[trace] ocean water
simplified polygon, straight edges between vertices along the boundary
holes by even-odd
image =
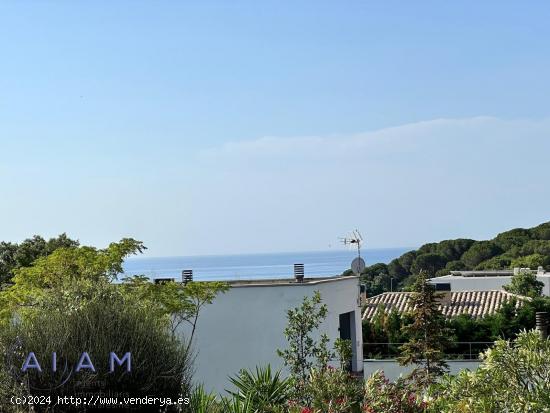
[[[181,281],[181,272],[185,269],[192,269],[195,281],[208,281],[215,280],[224,281],[233,280],[293,278],[293,263],[304,263],[305,277],[322,277],[338,275],[350,268],[351,261],[356,257],[356,251],[348,250],[331,250],[327,251],[282,253],[229,255],[190,256],[170,257],[137,257],[126,260],[124,266],[125,276],[141,274],[153,279],[158,278],[173,278]],[[385,249],[367,249],[361,252],[368,266],[380,262],[386,263],[406,252],[411,248],[387,248]]]

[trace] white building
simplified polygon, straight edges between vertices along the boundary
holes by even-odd
[[[224,294],[218,295],[212,304],[203,308],[200,314],[194,338],[193,346],[196,352],[194,377],[196,382],[204,384],[206,390],[222,393],[231,386],[227,377],[237,374],[241,368],[253,369],[257,366],[271,365],[273,369],[283,368],[282,359],[277,355],[276,350],[288,348],[284,332],[287,322],[286,310],[298,307],[305,296],[312,297],[315,291],[319,291],[323,302],[328,308],[328,315],[317,334],[326,333],[331,340],[330,347],[338,337],[352,340],[353,346],[352,370],[359,372],[363,369],[361,309],[359,303],[359,286],[358,277],[351,276],[316,279],[305,279],[302,284],[292,280],[260,280],[231,282],[231,289]]]
[[[510,284],[512,277],[519,269],[512,270],[504,270],[462,271],[451,271],[451,274],[430,279],[430,283],[435,284],[443,291],[445,290],[454,292],[463,291],[479,291],[502,290],[504,285]],[[543,291],[543,295],[550,296],[550,273],[540,269],[534,271],[538,280],[544,283]]]

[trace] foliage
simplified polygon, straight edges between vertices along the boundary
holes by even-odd
[[[411,268],[412,273],[418,273],[422,271],[426,272],[428,276],[434,276],[437,271],[445,267],[446,263],[445,257],[437,253],[425,253],[417,256]]]
[[[512,262],[513,258],[509,256],[506,252],[505,254],[498,255],[484,261],[480,263],[473,268],[476,270],[488,270],[508,268],[512,266]]]
[[[411,387],[407,384],[405,380],[400,378],[395,382],[391,382],[385,377],[383,372],[377,371],[365,380],[363,388],[363,396],[362,411],[370,413],[416,413],[424,412],[426,408],[426,403],[420,400]]]
[[[502,340],[497,341],[494,347],[484,353],[482,365],[476,371],[463,371],[455,377],[449,377],[440,384],[433,386],[430,390],[434,399],[434,406],[433,411],[448,413],[455,412],[550,412],[550,340],[543,340],[537,331],[521,332],[513,342]]]
[[[367,296],[373,296],[379,294],[383,292],[391,289],[391,277],[388,272],[388,265],[380,263],[368,267],[362,272],[361,277],[361,281],[366,287],[366,292]],[[397,286],[397,280],[396,283]]]
[[[209,393],[205,391],[203,386],[199,386],[194,388],[189,397],[190,400],[189,405],[184,407],[184,413],[222,413],[221,407],[217,401],[216,395],[213,393]]]
[[[12,403],[11,400],[12,396],[21,397],[28,395],[27,388],[25,384],[18,381],[8,373],[7,368],[2,368],[0,371],[0,405],[2,413],[21,413],[30,412],[31,410],[25,406]]]
[[[337,338],[334,343],[334,349],[340,364],[340,369],[344,371],[351,370],[351,362],[353,354],[352,344],[351,340],[347,340],[339,338]]]
[[[527,268],[536,269],[539,267],[547,267],[550,263],[550,256],[536,253],[533,254],[516,258],[511,261],[510,266],[516,268]]]
[[[19,268],[14,270],[13,284],[0,292],[0,318],[4,323],[11,319],[15,311],[20,317],[39,309],[51,307],[60,308],[70,308],[70,306],[78,305],[89,298],[88,292],[93,292],[92,286],[97,283],[114,281],[123,270],[122,265],[124,260],[127,256],[142,252],[144,248],[142,242],[131,239],[123,239],[117,243],[111,243],[107,249],[98,249],[86,246],[78,247],[58,248],[49,255],[41,257],[34,261],[32,266]],[[84,290],[76,292],[76,297],[72,297],[73,285],[76,281],[80,282]]]
[[[178,398],[190,388],[192,361],[191,354],[186,351],[185,345],[170,334],[165,320],[157,317],[142,307],[134,305],[117,291],[116,285],[101,283],[97,286],[90,287],[79,282],[75,282],[72,289],[67,289],[66,293],[76,295],[84,288],[88,297],[86,301],[70,307],[65,306],[41,308],[23,317],[9,329],[5,330],[4,349],[6,356],[5,364],[17,370],[31,351],[35,353],[42,367],[42,373],[30,372],[20,377],[29,383],[28,393],[35,395],[70,395],[80,392],[119,392],[135,397],[150,395]],[[132,369],[131,374],[126,373],[125,366],[118,367],[114,373],[109,372],[109,352],[114,352],[119,358],[130,351]],[[83,351],[88,353],[96,371],[84,370],[76,373],[74,369]],[[60,368],[56,374],[51,368],[52,352],[57,352],[57,364]]]
[[[494,239],[494,243],[500,248],[505,251],[509,250],[515,246],[520,246],[527,242],[531,240],[531,234],[530,230],[521,228],[517,228],[498,234]]]
[[[280,371],[273,373],[269,365],[266,367],[256,367],[255,373],[242,369],[236,377],[230,377],[230,382],[236,387],[237,391],[228,391],[232,396],[244,403],[249,403],[253,409],[264,412],[266,412],[278,405],[283,405],[289,398],[293,384],[291,379],[282,379]]]
[[[393,260],[388,264],[376,263],[365,268],[361,276],[361,280],[367,287],[367,296],[373,296],[390,290],[392,285],[394,291],[407,290],[414,284],[415,276],[420,270],[424,270],[430,276],[438,276],[447,275],[450,271],[473,270],[494,270],[518,267],[528,267],[535,270],[539,265],[550,271],[550,221],[529,229],[516,228],[499,234],[491,240],[477,241],[466,239],[445,240],[437,243],[426,243],[416,250],[406,252],[398,258]]]
[[[119,389],[136,394],[168,394],[172,396],[189,391],[192,361],[191,348],[192,332],[184,343],[174,332],[179,323],[188,322],[194,332],[199,313],[204,306],[211,303],[215,296],[229,288],[224,283],[170,283],[154,285],[142,277],[133,277],[117,283],[124,259],[129,255],[139,253],[145,248],[141,242],[131,239],[124,239],[103,249],[73,245],[57,248],[47,255],[39,257],[28,267],[21,267],[13,270],[12,284],[0,292],[0,310],[2,325],[3,349],[11,358],[22,357],[29,351],[39,349],[44,354],[36,356],[51,358],[51,351],[57,351],[69,367],[74,364],[82,351],[87,351],[91,358],[97,360],[104,366],[111,350],[121,357],[128,351],[132,352],[133,370],[131,379],[126,375],[105,375],[105,370],[91,374],[81,373],[78,381],[72,381],[56,391],[75,391],[94,382],[101,383],[98,390],[107,388],[112,391]],[[55,382],[45,374],[39,376],[30,374],[29,379],[34,389],[43,389]]]
[[[311,396],[311,407],[316,411],[338,413],[342,413],[349,412],[360,404],[360,397],[361,391],[357,380],[352,377],[344,370],[331,368],[317,369],[313,368],[311,372],[308,384],[308,389]]]
[[[529,270],[521,270],[513,276],[509,285],[503,286],[504,290],[516,294],[524,296],[533,297],[541,296],[544,283],[537,280],[536,275]]]
[[[287,311],[288,324],[284,331],[286,337],[289,345],[287,349],[281,350],[277,350],[277,354],[283,358],[285,366],[288,366],[291,374],[295,381],[296,399],[307,402],[309,398],[305,391],[311,369],[316,365],[321,368],[325,368],[328,362],[332,357],[331,353],[327,348],[327,344],[329,340],[327,334],[321,334],[318,341],[313,338],[313,334],[324,320],[327,314],[327,306],[323,303],[320,294],[317,290],[312,298],[304,297],[302,304],[298,307]]]
[[[171,333],[176,335],[176,330],[183,324],[187,324],[190,328],[190,332],[187,345],[189,351],[193,340],[200,312],[204,306],[211,304],[216,296],[220,293],[225,293],[229,288],[228,283],[218,282],[190,282],[186,284],[173,282],[155,284],[150,282],[144,275],[124,278],[121,287],[122,293],[134,298],[136,302],[163,317],[169,319]]]
[[[394,356],[400,353],[400,345],[389,345],[389,346],[374,344],[372,343],[402,343],[409,340],[409,336],[402,327],[406,324],[410,324],[412,321],[410,314],[401,314],[396,311],[387,312],[382,307],[376,313],[372,321],[365,319],[362,324],[363,336],[363,343],[369,344],[364,354],[364,358],[380,358],[384,356]]]
[[[38,258],[47,256],[59,248],[66,248],[75,247],[79,245],[78,241],[71,239],[64,233],[47,241],[43,238],[37,235],[31,238],[25,240],[19,244],[6,242],[0,242],[0,286],[10,281],[14,274],[14,270],[18,268],[30,266]]]
[[[438,309],[438,303],[434,286],[428,283],[426,273],[421,272],[418,277],[413,289],[413,294],[411,299],[412,317],[412,323],[402,327],[411,337],[401,348],[402,355],[397,359],[401,365],[415,364],[415,367],[410,376],[419,385],[427,385],[431,383],[446,370],[447,366],[444,360],[445,349],[450,345],[450,331],[445,325],[445,319],[443,315]]]
[[[503,251],[497,244],[492,241],[479,241],[472,245],[472,247],[465,252],[461,258],[468,268],[474,268],[481,263],[498,255],[502,253]]]

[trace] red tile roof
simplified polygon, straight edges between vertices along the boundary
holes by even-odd
[[[446,317],[453,317],[462,314],[468,314],[475,318],[480,318],[495,313],[504,303],[513,298],[516,298],[516,308],[520,307],[525,300],[530,300],[530,298],[514,294],[500,290],[493,290],[489,291],[463,291],[451,292],[450,304],[440,304],[439,308]],[[368,298],[363,314],[363,319],[372,320],[377,312],[379,307],[382,306],[388,311],[397,311],[401,313],[411,310],[409,300],[412,292],[387,292]]]

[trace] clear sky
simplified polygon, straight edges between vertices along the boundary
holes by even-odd
[[[151,256],[310,250],[337,247],[337,237],[356,227],[362,230],[370,247],[416,246],[425,242],[458,237],[486,238],[511,227],[535,225],[550,219],[550,3],[546,1],[369,1],[317,2],[35,1],[0,1],[0,240],[19,241],[36,233],[51,237],[63,231],[85,243],[100,246],[128,235],[145,241]]]

